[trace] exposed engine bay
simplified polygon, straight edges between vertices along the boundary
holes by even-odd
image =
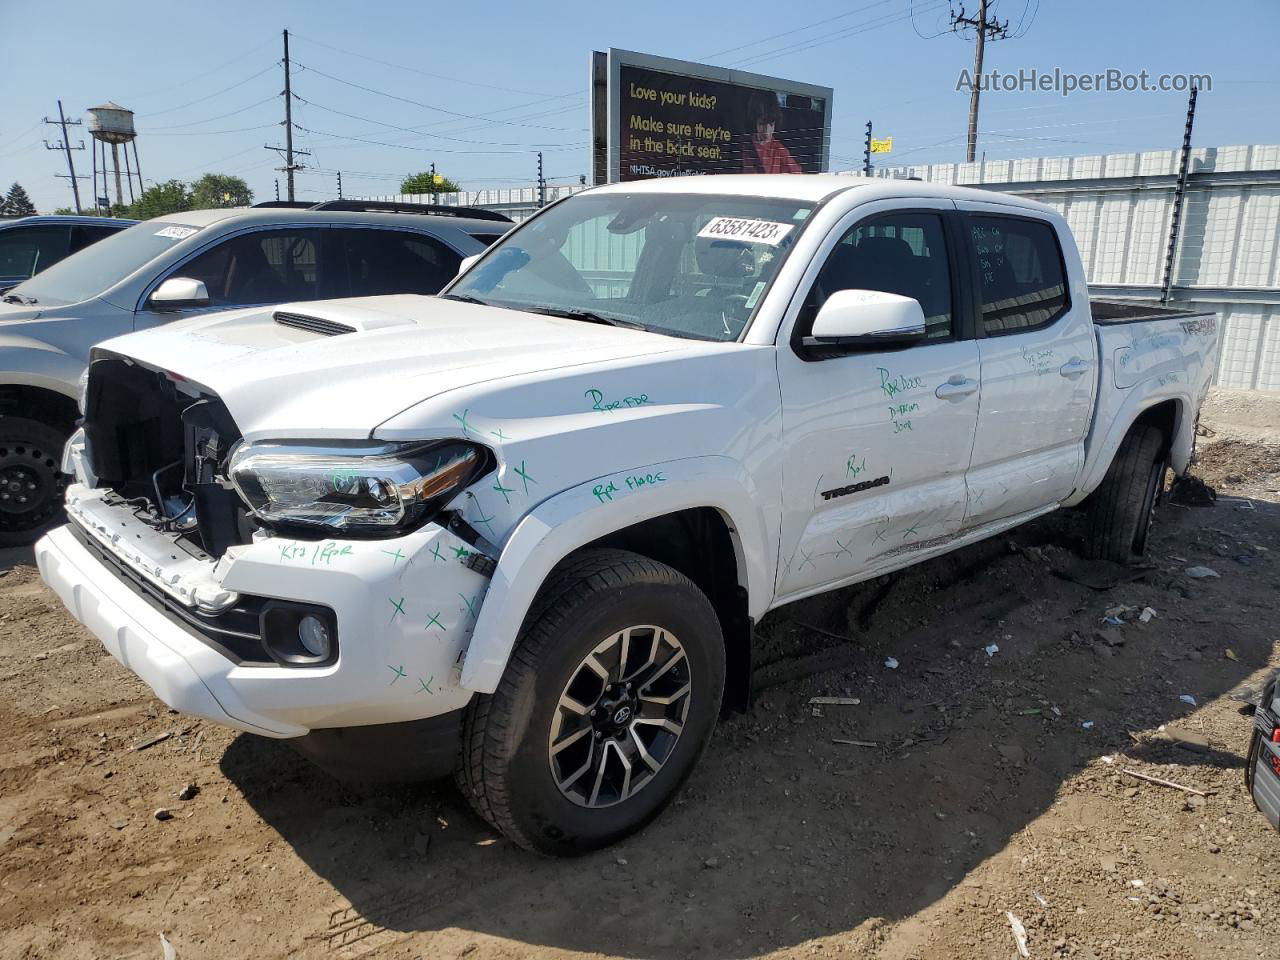
[[[85,433],[87,453],[99,488],[107,487],[133,508],[135,517],[155,530],[171,534],[179,547],[195,556],[221,557],[229,546],[249,542],[256,526],[243,501],[225,479],[225,461],[241,436],[225,405],[216,395],[176,375],[143,367],[117,356],[97,352],[90,367],[85,402]]]

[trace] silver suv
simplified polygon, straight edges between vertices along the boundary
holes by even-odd
[[[331,201],[303,209],[275,206],[184,212],[141,222],[76,253],[6,292],[0,303],[0,547],[30,542],[59,513],[66,479],[58,470],[61,450],[79,415],[77,399],[90,348],[101,340],[212,311],[313,300],[406,293],[434,294],[456,275],[463,259],[478,254],[512,226],[508,219],[494,212],[466,208]]]

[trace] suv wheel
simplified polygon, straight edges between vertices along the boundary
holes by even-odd
[[[714,728],[723,692],[725,653],[719,622],[708,600],[692,582],[670,567],[624,550],[582,551],[551,574],[530,611],[500,685],[493,695],[476,697],[467,712],[459,782],[479,813],[520,846],[551,855],[576,855],[615,842],[646,825],[666,806],[694,767]]]
[[[66,439],[57,431],[36,421],[18,417],[0,417],[0,547],[30,544],[60,515],[68,478],[59,469],[62,449]]]

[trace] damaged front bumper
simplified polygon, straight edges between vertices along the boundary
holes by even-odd
[[[68,524],[51,532],[35,546],[41,575],[79,621],[91,630],[117,660],[134,672],[174,709],[247,731],[281,738],[300,737],[313,730],[416,721],[459,711],[473,694],[460,685],[463,658],[489,582],[473,546],[434,522],[402,537],[382,540],[304,540],[260,535],[250,544],[233,547],[218,560],[183,552],[172,538],[137,520],[129,507],[79,483],[68,489]],[[283,665],[265,653],[263,606],[282,601],[331,609],[336,625],[337,660],[325,666]]]

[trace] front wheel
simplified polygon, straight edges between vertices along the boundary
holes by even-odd
[[[1102,482],[1086,501],[1086,521],[1085,552],[1090,558],[1129,563],[1145,554],[1152,517],[1166,469],[1166,462],[1162,452],[1165,437],[1157,427],[1136,426],[1123,440]]]
[[[0,548],[30,544],[60,516],[68,477],[60,472],[60,457],[66,438],[60,432],[37,421],[19,417],[0,416]]]
[[[528,849],[551,855],[576,855],[613,843],[643,827],[667,805],[693,768],[711,736],[721,703],[726,654],[718,619],[705,595],[686,577],[665,565],[625,550],[585,550],[551,574],[530,611],[497,691],[473,700],[464,722],[463,760],[458,780],[479,813],[511,839]]]

